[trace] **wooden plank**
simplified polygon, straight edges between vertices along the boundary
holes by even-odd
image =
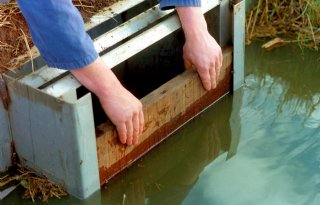
[[[144,106],[145,124],[144,132],[140,138],[140,143],[135,146],[126,146],[121,144],[119,140],[114,126],[109,122],[103,124],[97,127],[96,131],[97,139],[97,144],[98,160],[101,184],[105,183],[116,174],[128,166],[148,151],[158,144],[170,134],[211,104],[230,91],[232,87],[232,76],[231,72],[232,62],[232,48],[226,48],[223,52],[223,65],[221,71],[220,79],[217,88],[211,91],[205,91],[199,78],[195,70],[189,70],[177,76],[143,98],[141,100]]]

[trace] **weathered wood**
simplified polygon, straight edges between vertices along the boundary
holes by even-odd
[[[140,139],[140,143],[135,146],[126,146],[121,144],[119,140],[114,126],[109,122],[98,126],[96,130],[97,138],[97,144],[98,160],[101,185],[116,174],[128,166],[134,161],[158,144],[170,134],[211,104],[230,91],[232,87],[232,76],[231,72],[232,62],[232,48],[226,48],[223,52],[223,65],[221,69],[220,78],[217,88],[211,91],[205,91],[196,71],[190,70],[184,72],[141,99],[144,107],[145,123],[144,131]]]

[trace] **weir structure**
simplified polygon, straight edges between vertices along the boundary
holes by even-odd
[[[1,74],[0,81],[1,100],[0,105],[0,171],[10,166],[13,147],[23,165],[45,175],[54,182],[62,184],[71,195],[83,199],[100,189],[100,186],[158,144],[176,130],[223,96],[241,87],[244,79],[244,55],[245,1],[213,0],[202,0],[202,9],[207,21],[209,30],[223,49],[223,64],[217,88],[209,92],[205,91],[195,70],[184,70],[182,55],[184,36],[178,16],[174,10],[162,11],[155,0],[123,0],[93,16],[85,27],[94,41],[95,48],[108,66],[112,69],[123,84],[135,95],[140,98],[144,106],[145,128],[139,144],[135,146],[124,146],[119,142],[115,128],[108,120],[94,95],[87,90],[67,71],[47,67],[41,56],[24,65],[14,73],[10,72]]]

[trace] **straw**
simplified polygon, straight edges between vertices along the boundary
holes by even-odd
[[[320,1],[318,0],[259,0],[257,6],[251,10],[248,14],[246,25],[246,43],[248,44],[257,39],[272,38],[280,38],[285,43],[299,43],[300,46],[309,48],[318,49],[320,37]]]

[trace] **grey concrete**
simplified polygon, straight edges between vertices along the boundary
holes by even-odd
[[[68,103],[53,97],[37,89],[31,87],[18,81],[7,79],[11,102],[9,110],[10,116],[10,122],[12,126],[12,133],[15,144],[16,151],[20,159],[22,164],[35,170],[39,173],[44,174],[58,184],[62,183],[70,194],[79,198],[85,198],[89,196],[94,192],[100,189],[100,183],[98,169],[98,163],[96,149],[95,132],[91,100],[91,95],[88,94],[73,103]]]
[[[6,94],[6,90],[4,82],[1,75],[0,76],[0,172],[4,171],[7,167],[11,165],[11,141],[12,141],[10,133],[8,118],[8,114],[5,108],[5,105],[1,97],[2,96]]]

